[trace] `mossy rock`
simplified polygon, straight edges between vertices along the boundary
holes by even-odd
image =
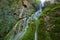
[[[59,22],[60,18],[60,11],[59,13],[60,9],[60,5],[49,5],[51,6],[47,6],[39,17],[38,20],[38,26],[39,24],[38,31],[38,40],[60,40],[60,20]],[[48,31],[48,29],[49,29],[49,30]]]

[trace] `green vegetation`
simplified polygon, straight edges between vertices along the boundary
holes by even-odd
[[[53,5],[52,7],[51,4],[48,8],[48,5],[44,10],[40,17],[38,19],[39,24],[38,31],[38,40],[60,40],[60,20],[59,22],[60,18],[60,14],[59,9],[60,11],[60,5],[56,6],[58,5]],[[47,31],[47,25],[51,25],[50,26],[50,29],[51,30]],[[48,15],[49,19],[49,21],[47,17],[47,22],[44,20]],[[47,23],[48,21],[48,24]],[[49,27],[49,26],[48,26],[48,27]]]
[[[36,27],[36,22],[35,24],[34,20],[30,20],[29,26],[25,34],[22,38],[19,39],[22,40],[34,40],[35,33]]]
[[[59,22],[60,18],[60,14],[59,9],[60,9],[60,5],[56,6],[58,5],[52,5],[54,6],[49,5],[51,6],[47,6],[39,17],[38,20],[38,40],[59,40],[60,38],[60,32],[59,34],[60,30],[60,20]],[[30,26],[32,29],[32,25],[34,28],[34,25],[37,26],[34,24],[33,26],[31,23],[31,26],[30,25],[26,33],[22,38],[21,40],[35,40],[33,39],[34,37],[34,29],[32,30],[33,32],[31,32]],[[49,16],[49,20],[47,22],[51,24],[49,24],[50,26],[50,30],[48,32],[47,28],[47,24],[48,25],[45,21],[46,16]],[[29,31],[29,29],[30,29],[30,30]]]
[[[60,4],[58,4],[60,2],[60,0],[56,0],[58,2],[57,4],[51,4],[46,6],[41,15],[39,16],[39,18],[38,18],[38,23],[35,22],[35,20],[32,19],[30,19],[30,23],[29,23],[26,33],[24,34],[24,36],[20,38],[19,36],[18,40],[34,40],[34,37],[35,37],[36,23],[38,25],[38,30],[37,33],[38,33],[38,40],[60,40]],[[18,20],[19,19],[19,15],[21,13],[21,10],[20,9],[22,9],[23,6],[23,4],[22,4],[22,0],[0,0],[0,37],[1,39],[0,40],[9,40],[11,36],[15,36],[18,32],[22,31],[20,29],[22,29],[20,26],[21,24],[20,23],[23,23],[20,20]],[[26,17],[28,19],[29,16],[31,16],[33,13],[35,13],[36,10],[38,10],[39,7],[39,1],[38,0],[35,0],[32,2],[31,3],[29,2],[31,4],[27,5],[28,7],[26,8],[24,7],[24,12],[23,13],[25,14],[23,16]],[[16,23],[18,23],[17,27],[16,27],[16,30],[14,30],[12,31],[13,28],[14,28],[14,26],[16,25]],[[19,29],[20,28],[20,29]]]
[[[4,38],[7,34],[12,28],[15,24],[17,20],[17,16],[13,15],[16,10],[16,7],[17,3],[16,5],[16,0],[11,1],[13,0],[1,0],[0,3],[0,37]]]

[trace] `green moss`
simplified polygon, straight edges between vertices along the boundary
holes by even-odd
[[[60,21],[60,16],[58,15],[60,15],[58,11],[59,11],[60,7],[60,5],[56,6],[58,5],[52,5],[54,6],[49,5],[51,6],[47,6],[39,17],[38,20],[39,27],[38,28],[38,40],[59,40],[60,38],[60,33],[59,35],[60,29],[60,22],[59,19]],[[51,25],[49,26],[51,26],[50,31],[51,32],[45,32],[47,31],[46,28],[47,30],[46,25],[47,27],[45,20],[44,22],[44,18],[47,16],[49,16],[50,17],[48,21]],[[56,9],[57,9],[57,10],[56,11]],[[56,32],[58,33],[55,33]]]
[[[30,23],[28,28],[26,32],[22,38],[18,39],[19,40],[34,40],[35,32],[36,26],[35,22],[33,23],[32,24],[32,20],[31,23]]]
[[[46,33],[45,35],[46,31],[45,25],[43,19],[39,19],[39,23],[38,32],[38,40],[45,40],[46,38]]]
[[[60,6],[59,5],[57,6],[57,5],[53,5],[53,6],[50,5],[50,7],[49,6],[47,6],[39,17],[38,19],[38,40],[59,40],[60,37],[58,34],[55,34],[55,33],[57,31],[57,32],[60,32],[59,30],[60,30],[60,25],[59,24],[60,24],[60,21],[59,20],[60,20],[60,18],[59,18],[60,16],[58,16],[59,15],[59,13],[55,11],[57,9],[60,8]],[[31,23],[29,27],[27,30],[26,34],[20,40],[34,40],[34,31],[35,31],[34,25],[36,26],[35,24],[33,25]],[[51,24],[51,29],[50,32],[47,32],[46,28],[47,29],[46,26],[47,26],[45,22],[44,19],[46,16],[49,16],[50,17],[48,21]],[[56,26],[54,27],[54,25]],[[33,27],[33,30],[32,30]],[[55,28],[55,27],[57,27]],[[56,12],[56,13],[55,12]],[[52,18],[51,18],[52,17]]]

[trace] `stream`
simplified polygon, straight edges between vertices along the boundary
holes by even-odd
[[[13,31],[9,33],[11,33],[9,40],[19,40],[17,39],[23,37],[23,36],[26,32],[28,27],[29,19],[34,19],[36,24],[36,28],[35,33],[34,40],[37,40],[37,35],[38,37],[37,32],[38,26],[37,22],[38,18],[40,15],[42,11],[45,6],[45,2],[41,2],[40,4],[40,8],[33,14],[27,19],[28,18],[24,18],[21,20],[23,23],[23,27],[21,32],[18,32],[14,37],[13,32],[16,28],[19,22],[20,21],[18,21],[12,30]],[[24,8],[23,6],[22,12],[21,12],[19,17],[21,17],[23,14]]]
[[[43,2],[42,4],[41,2],[39,10],[34,14],[30,15],[32,16],[30,17],[26,20],[24,18],[25,23],[27,24],[25,29],[23,29],[21,33],[18,33],[14,39],[15,40],[19,39],[18,38],[18,37],[21,38],[26,32],[28,27],[29,19],[35,19],[36,25],[35,36],[34,40],[37,40],[37,32],[38,26],[37,22],[38,18],[40,15],[43,9],[41,9],[45,6]]]

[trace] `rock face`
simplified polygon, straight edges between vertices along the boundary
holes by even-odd
[[[25,1],[21,0],[0,0],[0,39],[3,39],[11,30],[11,28],[12,30],[15,25],[20,19],[19,18],[20,13],[21,15],[21,11],[23,6],[22,1],[23,1],[25,5],[26,5],[24,8],[24,13],[23,11],[24,15],[23,16],[28,18],[29,14],[30,15],[35,11],[31,5],[32,8],[26,7],[27,6],[29,6],[30,5],[28,0],[23,0]],[[17,33],[16,31],[20,31],[19,28],[21,27],[16,27],[18,28],[14,31]],[[23,19],[22,17],[21,19]],[[31,10],[33,11],[30,11]]]

